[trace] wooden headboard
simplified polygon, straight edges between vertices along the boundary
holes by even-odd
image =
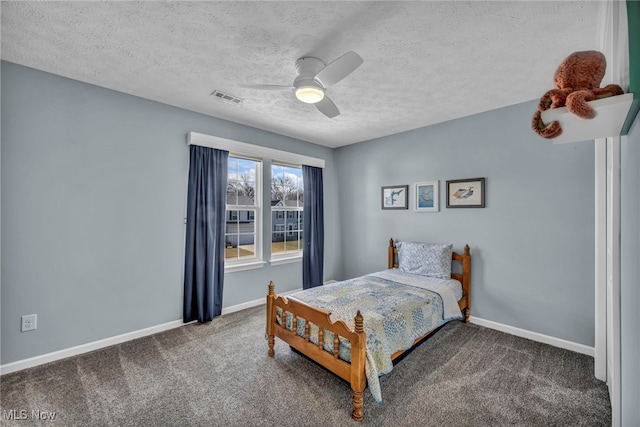
[[[470,295],[471,273],[471,260],[470,249],[468,245],[465,245],[464,250],[464,254],[460,254],[456,252],[452,252],[452,262],[460,262],[462,266],[462,273],[452,273],[451,277],[461,282],[463,289],[463,296],[461,300],[466,300],[467,316],[467,323],[468,321],[468,316],[470,305]],[[394,243],[393,239],[389,239],[388,256],[388,268],[398,268],[397,258],[398,250]]]

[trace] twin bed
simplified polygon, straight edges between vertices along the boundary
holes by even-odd
[[[392,371],[394,360],[415,346],[448,321],[459,319],[469,323],[471,256],[467,245],[463,254],[453,252],[451,246],[403,242],[396,244],[391,238],[388,249],[388,270],[297,292],[284,297],[275,294],[273,281],[269,285],[267,300],[267,321],[266,330],[269,356],[274,356],[275,336],[349,383],[353,392],[353,407],[352,418],[357,421],[363,421],[363,392],[367,385],[376,401],[382,400],[378,376]]]

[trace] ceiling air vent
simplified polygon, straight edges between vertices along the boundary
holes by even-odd
[[[243,101],[243,99],[227,94],[224,93],[217,90],[214,90],[210,95],[215,97],[216,99],[232,104],[236,105],[240,105]]]

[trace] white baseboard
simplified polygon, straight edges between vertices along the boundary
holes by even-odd
[[[594,348],[581,344],[554,337],[526,330],[492,321],[472,316],[471,315],[470,320],[471,323],[517,336],[529,339],[533,341],[539,342],[594,357]]]
[[[265,297],[251,301],[239,304],[222,309],[221,315],[229,314],[235,312],[249,308],[255,307],[266,303],[266,297]],[[277,294],[279,296],[285,296],[292,293],[297,292],[303,290],[301,288]]]
[[[29,368],[85,353],[139,338],[165,331],[186,325],[181,319],[173,321],[139,330],[130,332],[81,345],[37,356],[2,365],[0,365],[0,375],[6,374]],[[254,307],[265,303],[265,297],[255,300],[222,309],[221,315],[232,313],[248,308]],[[295,290],[286,292],[278,295],[286,295],[303,289],[297,289]]]
[[[180,319],[173,321],[143,329],[122,334],[92,342],[53,352],[29,358],[6,364],[0,366],[0,375],[6,374],[48,363],[99,349],[146,336],[172,329],[185,325]]]
[[[266,299],[264,297],[259,299],[243,303],[228,307],[222,309],[221,315],[225,315],[239,311],[249,308],[255,307],[265,303]]]

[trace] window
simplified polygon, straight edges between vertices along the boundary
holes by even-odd
[[[304,189],[302,173],[302,168],[298,166],[283,165],[274,163],[271,169],[271,200],[272,222],[272,237],[271,248],[272,258],[284,257],[301,256],[303,247],[302,235],[303,201]]]
[[[261,216],[256,214],[260,208],[260,200],[259,193],[261,176],[260,171],[261,162],[256,160],[238,157],[230,155],[228,162],[228,173],[226,203],[227,218],[225,230],[225,264],[230,265],[242,263],[259,259],[261,255],[260,242],[259,221],[255,220]]]
[[[302,217],[303,193],[302,166],[290,166],[303,164],[323,168],[325,164],[324,160],[316,158],[243,142],[194,132],[189,132],[188,137],[188,144],[202,146],[229,151],[225,231],[225,272],[231,272],[259,268],[265,265],[264,252],[269,252],[267,245],[271,244],[272,257],[269,261],[273,264],[296,262],[301,259],[303,221]],[[262,190],[271,181],[271,194]],[[264,162],[269,166],[263,169]]]

